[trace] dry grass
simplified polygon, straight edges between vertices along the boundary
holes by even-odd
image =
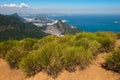
[[[115,47],[116,51],[119,47],[120,49],[120,39],[118,39],[115,44],[116,45]]]
[[[0,80],[24,80],[25,78],[25,77],[24,73],[19,70],[11,69],[10,68],[6,61],[0,58]]]

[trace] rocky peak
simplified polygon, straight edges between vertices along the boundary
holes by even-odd
[[[19,17],[20,16],[16,13],[12,14],[11,16],[15,17]]]
[[[71,26],[67,24],[62,22],[62,20],[58,20],[56,24],[49,26],[46,27],[48,28],[44,31],[47,33],[59,36],[66,34],[74,34],[81,31],[79,30],[81,29],[76,28],[72,28]]]
[[[58,23],[59,24],[63,24],[62,20],[58,20],[57,24]]]

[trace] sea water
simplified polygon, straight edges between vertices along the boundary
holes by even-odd
[[[62,16],[53,16],[50,18],[57,19],[67,20],[67,22],[66,23],[79,28],[83,31],[91,32],[102,31],[109,31],[116,32],[120,32],[120,15],[66,15]]]

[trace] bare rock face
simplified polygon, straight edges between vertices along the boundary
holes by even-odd
[[[73,28],[74,27],[62,22],[62,20],[58,20],[56,24],[48,26],[47,27],[45,31],[47,33],[59,36],[63,36],[65,34],[73,34],[81,31],[79,30],[81,29],[79,29],[75,27]]]

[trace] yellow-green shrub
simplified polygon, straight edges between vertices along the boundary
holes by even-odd
[[[62,69],[61,58],[60,60],[61,56],[62,50],[66,48],[65,47],[64,45],[57,44],[56,42],[53,42],[45,44],[42,48],[41,48],[37,50],[32,53],[32,57],[31,55],[29,56],[28,54],[27,60],[25,57],[20,64],[20,68],[26,73],[28,74],[26,75],[30,75],[34,74],[42,69],[43,70],[50,75],[53,75],[51,76],[56,77],[61,70]]]
[[[53,36],[48,36],[39,40],[29,38],[18,41],[13,47],[8,47],[6,43],[5,48],[1,48],[0,46],[0,48],[4,53],[5,49],[7,54],[6,57],[5,57],[8,63],[13,67],[19,67],[29,76],[31,76],[42,70],[51,75],[55,78],[61,71],[61,70],[65,69],[69,71],[74,71],[76,66],[80,66],[80,68],[85,68],[91,61],[96,55],[101,48],[105,51],[107,51],[113,49],[116,37],[114,33],[108,32],[101,32],[93,33],[87,32],[83,32],[75,35],[66,35],[61,37]],[[9,48],[6,49],[6,47],[7,47]],[[0,45],[1,47],[1,42]],[[2,44],[3,46],[3,43]]]
[[[18,50],[14,48],[11,50],[7,52],[9,53],[7,53],[5,58],[8,63],[11,67],[11,68],[15,68],[19,66],[19,63],[23,57],[24,57],[29,53],[27,52],[18,51]]]
[[[82,33],[77,33],[75,36],[76,39],[74,40],[78,40],[82,38],[87,38],[92,40],[96,40],[98,38],[94,33],[88,32],[80,32]]]
[[[92,40],[88,38],[82,38],[80,39],[73,44],[76,46],[81,46],[85,48],[85,49],[89,49],[94,52],[92,53],[95,53],[101,46],[101,44],[95,40]]]
[[[18,41],[12,40],[7,40],[9,41],[5,41],[0,43],[0,56],[1,58],[5,58],[6,55],[8,51],[12,49],[13,47],[17,45]]]
[[[37,56],[33,53],[28,55],[27,56],[27,57],[22,58],[21,62],[19,64],[20,69],[24,72],[25,72],[27,76],[32,76],[36,74],[38,72],[42,70],[42,68],[40,64],[39,65],[40,61],[38,60],[39,59],[35,57]]]
[[[58,42],[56,41],[60,38],[59,37],[52,35],[48,36],[47,36],[37,41],[39,42],[35,43],[35,45],[33,46],[35,50],[40,48],[46,44],[52,42],[56,42],[54,41]]]
[[[116,51],[112,51],[109,55],[106,56],[104,65],[102,66],[109,70],[116,71],[114,72],[119,72],[120,74],[120,50],[114,50]]]
[[[119,32],[117,33],[116,34],[118,39],[120,39],[120,32]]]
[[[22,48],[20,49],[23,49],[25,51],[32,51],[34,48],[35,42],[36,44],[38,40],[36,39],[31,38],[27,38],[25,39],[24,39],[20,41],[19,40],[19,45],[18,46]]]
[[[96,35],[97,36],[98,36],[97,40],[100,44],[101,42],[102,47],[102,51],[109,51],[113,49],[114,49],[116,39],[116,35],[114,33],[110,32],[99,32],[95,33]]]
[[[75,41],[75,36],[71,34],[63,36],[58,39],[58,44],[64,43],[65,44],[70,45],[68,46],[73,46]]]
[[[65,69],[69,71],[70,71],[70,72],[75,70],[75,67],[79,65],[81,69],[82,68],[86,67],[86,65],[88,65],[90,61],[91,61],[93,56],[91,51],[84,49],[86,48],[80,47],[67,47],[66,50],[65,50],[63,55],[61,56],[63,56],[61,60],[62,60],[62,63]]]

